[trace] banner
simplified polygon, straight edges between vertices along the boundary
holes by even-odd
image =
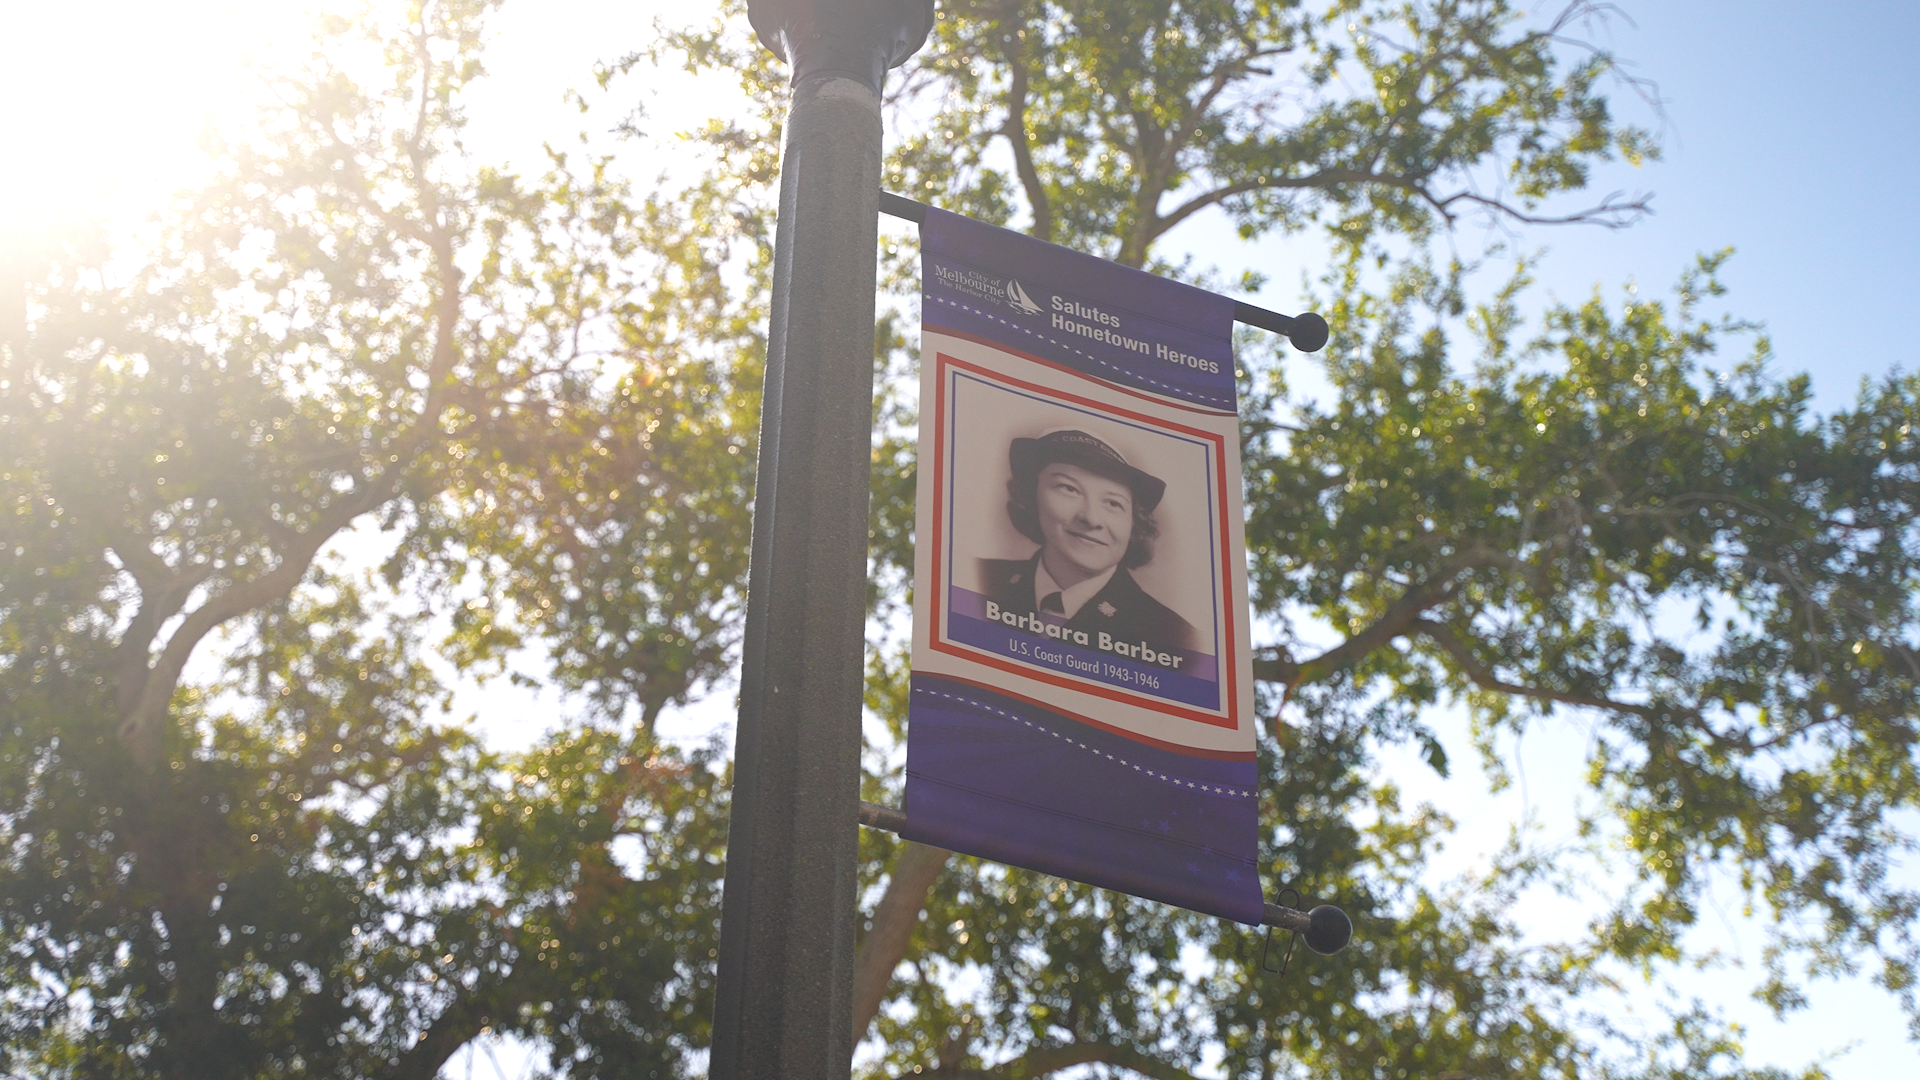
[[[915,601],[906,793],[907,838],[1249,923],[1260,923],[1254,723],[1230,299],[934,209],[923,222],[923,330]]]

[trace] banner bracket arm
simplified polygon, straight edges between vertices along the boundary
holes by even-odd
[[[1300,351],[1310,353],[1319,351],[1328,342],[1329,326],[1320,315],[1310,312],[1295,316],[1289,316],[1244,301],[1234,300],[1234,321],[1267,330],[1285,337]],[[882,190],[879,194],[879,209],[881,213],[920,225],[925,223],[930,205]]]
[[[906,827],[906,813],[900,809],[862,800],[859,804],[857,817],[860,825],[898,834]]]
[[[882,190],[879,195],[879,208],[881,213],[918,224],[924,224],[929,205],[909,198]]]

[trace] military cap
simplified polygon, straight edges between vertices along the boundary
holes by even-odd
[[[1128,485],[1141,512],[1151,512],[1163,497],[1166,485],[1164,481],[1133,466],[1115,449],[1096,437],[1080,430],[1065,429],[1049,432],[1037,438],[1017,438],[1012,441],[1009,456],[1014,475],[1022,479],[1036,477],[1043,466],[1052,463],[1072,464]]]

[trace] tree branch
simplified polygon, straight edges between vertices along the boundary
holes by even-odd
[[[1463,191],[1443,198],[1428,194],[1424,189],[1415,189],[1439,209],[1444,219],[1450,224],[1456,217],[1451,208],[1457,202],[1473,203],[1496,214],[1524,224],[1593,224],[1610,229],[1627,228],[1643,216],[1651,214],[1650,195],[1641,195],[1628,202],[1616,202],[1622,193],[1614,192],[1606,196],[1599,205],[1569,215],[1539,215],[1525,212],[1502,200]]]
[[[890,880],[873,914],[872,926],[860,944],[855,963],[853,1021],[854,1040],[862,1039],[874,1020],[898,964],[906,954],[920,912],[952,852],[943,848],[907,841],[896,859]]]
[[[532,998],[531,987],[521,984],[529,982],[522,967],[523,954],[518,956],[502,979],[481,993],[464,993],[429,1024],[412,1046],[402,1053],[385,1075],[391,1080],[433,1080],[454,1054],[499,1018],[510,1017]]]
[[[1194,196],[1166,215],[1159,217],[1155,237],[1164,234],[1195,213],[1220,203],[1231,197],[1260,190],[1294,190],[1330,187],[1342,183],[1391,183],[1395,186],[1412,187],[1411,182],[1394,178],[1390,180],[1380,174],[1354,169],[1326,169],[1299,177],[1283,178],[1263,177],[1236,181]]]
[[[400,469],[388,471],[383,484],[363,489],[363,496],[333,505],[314,528],[301,535],[300,543],[284,554],[275,569],[213,597],[190,613],[169,638],[158,659],[142,674],[140,692],[130,708],[124,710],[116,734],[141,766],[152,770],[160,764],[164,724],[178,679],[193,650],[206,635],[226,621],[290,593],[301,580],[321,547],[356,517],[386,502],[397,491]]]
[[[1453,598],[1459,573],[1493,562],[1490,556],[1479,554],[1460,558],[1432,580],[1412,587],[1364,629],[1316,657],[1303,662],[1277,658],[1254,660],[1255,679],[1292,685],[1302,682],[1316,681],[1355,665],[1396,637],[1406,634],[1423,612]]]
[[[1171,175],[1177,165],[1179,153],[1190,144],[1195,134],[1204,126],[1202,121],[1218,98],[1241,77],[1250,72],[1257,61],[1290,53],[1292,47],[1258,48],[1248,43],[1248,51],[1218,65],[1204,77],[1207,85],[1199,97],[1166,129],[1158,165],[1161,175]]]
[[[1411,628],[1441,647],[1467,677],[1480,687],[1526,698],[1559,704],[1594,708],[1652,718],[1662,714],[1649,706],[1631,704],[1600,696],[1551,690],[1514,683],[1500,678],[1491,667],[1478,659],[1454,631],[1446,625],[1426,619],[1415,619]]]
[[[213,566],[189,564],[177,573],[135,537],[126,537],[109,545],[140,589],[140,604],[115,649],[117,707],[124,716],[133,709],[144,692],[149,673],[149,653],[154,639],[164,624],[180,612],[196,587],[212,576]]]
[[[1413,630],[1440,646],[1471,681],[1482,688],[1533,700],[1631,715],[1654,721],[1677,721],[1699,733],[1719,749],[1744,754],[1760,752],[1790,741],[1816,727],[1838,721],[1842,714],[1838,709],[1832,715],[1807,723],[1793,725],[1765,739],[1755,740],[1748,732],[1731,735],[1715,729],[1699,709],[1678,706],[1638,705],[1599,695],[1557,691],[1516,683],[1500,678],[1491,667],[1478,659],[1452,629],[1440,623],[1422,619],[1415,622]]]
[[[1007,28],[1019,13],[1019,3],[1013,2],[1005,5],[998,14],[1003,50],[1009,69],[1009,86],[1007,98],[1007,116],[1000,132],[1010,142],[1017,174],[1027,197],[1033,217],[1032,235],[1044,240],[1052,239],[1053,224],[1050,203],[1034,162],[1026,128],[1029,83],[1028,52],[1024,38],[1018,30]]]
[[[143,672],[126,671],[138,679],[140,689],[129,707],[124,701],[117,735],[141,767],[152,769],[160,764],[166,718],[179,677],[194,649],[207,634],[225,622],[292,592],[326,542],[362,514],[382,506],[398,494],[405,470],[397,466],[385,469],[376,481],[364,477],[347,498],[326,507],[318,522],[282,549],[280,563],[271,571],[212,598],[191,613],[169,639],[159,658]],[[459,353],[455,346],[462,275],[454,260],[452,235],[438,216],[438,201],[422,161],[413,170],[416,193],[428,220],[424,227],[404,218],[407,232],[432,250],[439,288],[433,304],[434,338],[427,369],[427,394],[412,426],[387,445],[390,457],[411,459],[439,435],[439,415],[460,392],[451,375]],[[367,205],[373,213],[392,224],[400,215],[380,208],[367,190]],[[351,162],[351,151],[336,139],[352,175],[365,182]],[[144,648],[138,660],[145,667]]]

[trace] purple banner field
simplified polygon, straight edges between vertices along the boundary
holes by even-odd
[[[1043,708],[957,680],[914,674],[912,680],[905,837],[1251,924],[1260,924],[1263,903],[1257,869],[1256,769],[1253,760],[1220,760],[1157,748],[1068,719]]]
[[[961,216],[929,209],[922,227],[923,334],[912,678],[907,714],[906,838],[1255,925],[1263,915],[1258,856],[1257,778],[1231,299]]]
[[[924,323],[981,337],[1112,382],[1224,410],[1235,408],[1236,391],[1231,340],[1232,300],[1213,293],[938,210],[930,210],[922,227]]]

